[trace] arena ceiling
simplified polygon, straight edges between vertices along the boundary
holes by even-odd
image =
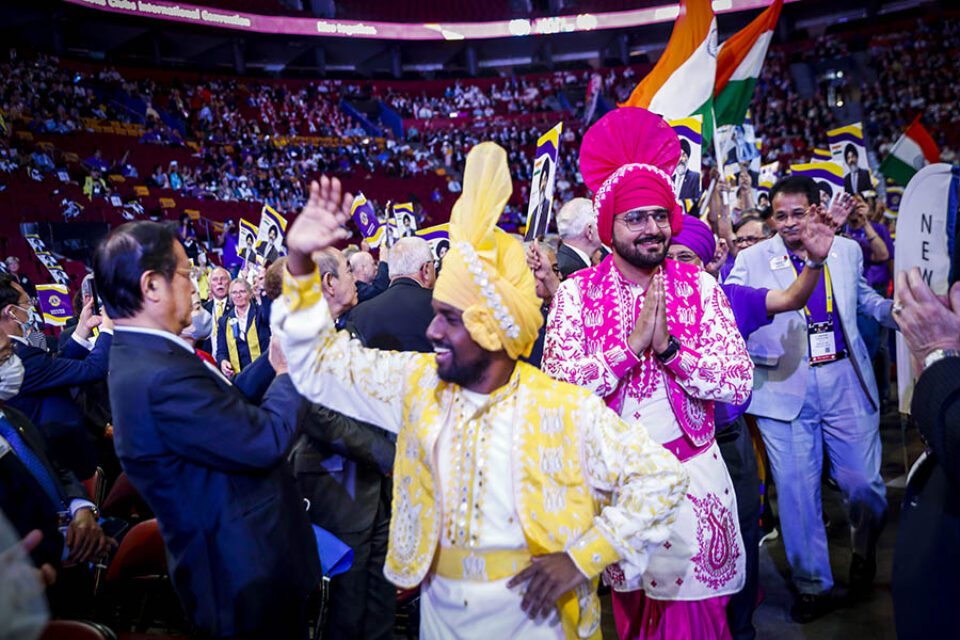
[[[114,64],[257,75],[297,77],[399,77],[491,75],[506,67],[521,72],[603,65],[633,64],[655,60],[669,38],[672,22],[666,21],[632,27],[468,40],[417,41],[352,37],[307,36],[249,32],[126,15],[55,0],[18,1],[0,0],[4,18],[0,25],[0,40],[14,47],[53,52],[63,56],[104,61]],[[921,0],[802,0],[785,5],[778,35],[781,41],[808,37],[839,28],[922,14],[934,7],[948,8],[946,0],[931,3]],[[759,10],[726,12],[718,17],[721,41],[755,17]]]

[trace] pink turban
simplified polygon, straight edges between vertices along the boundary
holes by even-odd
[[[700,259],[705,267],[712,260],[716,249],[716,240],[713,233],[708,225],[695,216],[685,216],[682,231],[678,234],[673,235],[671,243],[683,245],[693,251]]]
[[[674,194],[671,177],[679,161],[681,151],[678,137],[671,127],[660,117],[643,108],[633,107],[622,107],[611,111],[595,123],[585,134],[580,148],[580,164],[581,174],[586,184],[594,193],[593,203],[598,219],[598,229],[601,240],[607,245],[611,245],[613,219],[614,215],[640,207],[660,206],[670,212],[670,222],[673,235],[679,233],[683,222],[683,211]]]

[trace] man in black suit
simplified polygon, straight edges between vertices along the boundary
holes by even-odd
[[[31,550],[31,556],[38,567],[48,564],[56,570],[60,570],[63,546],[67,548],[66,560],[73,564],[82,564],[96,559],[113,544],[98,524],[96,509],[76,475],[51,459],[42,435],[24,414],[4,404],[19,392],[24,370],[8,336],[0,331],[0,507],[20,535],[24,536],[35,528],[44,534],[39,544]],[[72,594],[63,593],[60,598],[54,598],[53,605],[59,604]],[[64,536],[60,531],[61,517],[68,521]]]
[[[26,292],[6,275],[0,275],[0,330],[10,336],[17,354],[24,365],[25,375],[19,394],[8,404],[24,413],[39,429],[46,439],[56,460],[84,479],[92,476],[97,466],[97,456],[94,444],[84,427],[82,415],[71,394],[71,387],[106,379],[113,327],[109,318],[100,318],[92,315],[92,300],[85,304],[79,318],[77,328],[59,356],[54,356],[42,349],[28,343],[25,335],[38,324],[38,316]],[[95,325],[101,328],[95,346],[89,343],[90,334]]]
[[[680,160],[678,164],[673,177],[674,183],[674,190],[677,195],[678,199],[683,200],[687,199],[698,200],[700,196],[701,182],[700,173],[689,168],[688,165],[691,149],[689,141],[682,138],[680,140],[681,151]]]
[[[871,190],[873,187],[870,177],[869,171],[858,167],[859,155],[857,148],[852,143],[848,143],[844,149],[844,160],[848,167],[848,171],[844,178],[844,189],[847,193],[856,194],[866,190]]]
[[[911,408],[913,419],[928,449],[910,471],[899,528],[893,568],[893,593],[897,635],[900,639],[956,637],[956,606],[960,599],[960,583],[956,580],[960,569],[960,282],[953,285],[947,302],[941,302],[924,281],[915,266],[909,273],[900,272],[897,279],[897,300],[894,306],[894,317],[910,350],[915,370],[920,374],[914,390]]]
[[[557,226],[562,243],[556,253],[557,262],[563,279],[577,271],[592,266],[592,257],[602,246],[597,230],[596,217],[591,200],[584,198],[574,198],[562,206],[557,215]]]
[[[334,639],[356,638],[390,640],[393,632],[395,589],[382,573],[387,549],[392,487],[387,475],[391,472],[395,451],[394,439],[379,428],[318,405],[311,405],[302,419],[304,433],[292,451],[290,457],[301,493],[308,501],[308,514],[312,522],[328,531],[350,547],[354,551],[353,563],[348,571],[332,578],[328,621],[324,637]],[[338,326],[362,339],[355,330],[353,313],[360,310],[352,293],[353,279],[344,254],[330,247],[314,255],[321,277],[322,293]],[[420,238],[409,237],[400,239],[390,252],[391,273],[395,252],[412,241],[427,242]],[[390,289],[363,305],[376,305],[392,292],[407,293],[406,289],[396,289],[391,285]],[[398,320],[396,308],[387,311],[386,322]],[[426,250],[432,267],[432,256],[428,244]]]
[[[253,405],[211,365],[199,359],[179,335],[192,321],[190,263],[172,228],[153,222],[132,222],[112,230],[94,254],[96,281],[108,314],[117,320],[117,336],[110,358],[110,391],[117,453],[128,478],[156,515],[166,547],[171,578],[188,618],[200,633],[215,637],[298,638],[305,634],[304,603],[319,581],[319,561],[314,537],[302,501],[284,457],[295,433],[301,401],[286,372],[286,363],[275,344],[269,359],[278,373],[259,406]]]
[[[421,238],[412,236],[400,239],[389,251],[389,264],[390,286],[384,293],[355,307],[350,314],[350,319],[366,346],[383,350],[433,352],[433,347],[425,333],[434,315],[431,305],[433,285],[436,279],[436,271],[432,253],[428,242]]]

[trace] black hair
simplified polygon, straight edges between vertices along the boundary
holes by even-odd
[[[131,317],[142,309],[143,303],[140,281],[143,274],[150,271],[161,273],[168,282],[173,279],[177,268],[177,259],[174,249],[177,238],[177,230],[173,225],[147,221],[139,221],[125,224],[115,229],[98,245],[94,258],[95,281],[108,315],[114,319]]]
[[[856,147],[853,143],[849,143],[844,147],[844,151],[843,156],[846,161],[847,156],[852,153],[859,158],[859,153]]]
[[[0,275],[0,310],[9,305],[18,305],[21,294],[14,287],[15,282],[10,274],[4,273]]]
[[[826,193],[831,196],[833,195],[833,188],[831,184],[825,181],[818,181],[817,186],[819,191]]]
[[[770,197],[771,206],[777,195],[782,194],[805,194],[807,197],[807,206],[820,203],[819,189],[816,182],[808,176],[802,175],[790,175],[779,180],[771,189],[769,199]]]
[[[682,152],[689,157],[691,152],[691,146],[688,140],[684,139],[680,139],[680,144]]]

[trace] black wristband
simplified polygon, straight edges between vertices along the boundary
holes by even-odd
[[[670,335],[668,339],[668,347],[661,353],[655,353],[656,358],[662,363],[665,363],[672,359],[679,351],[681,346],[678,340],[674,336]]]

